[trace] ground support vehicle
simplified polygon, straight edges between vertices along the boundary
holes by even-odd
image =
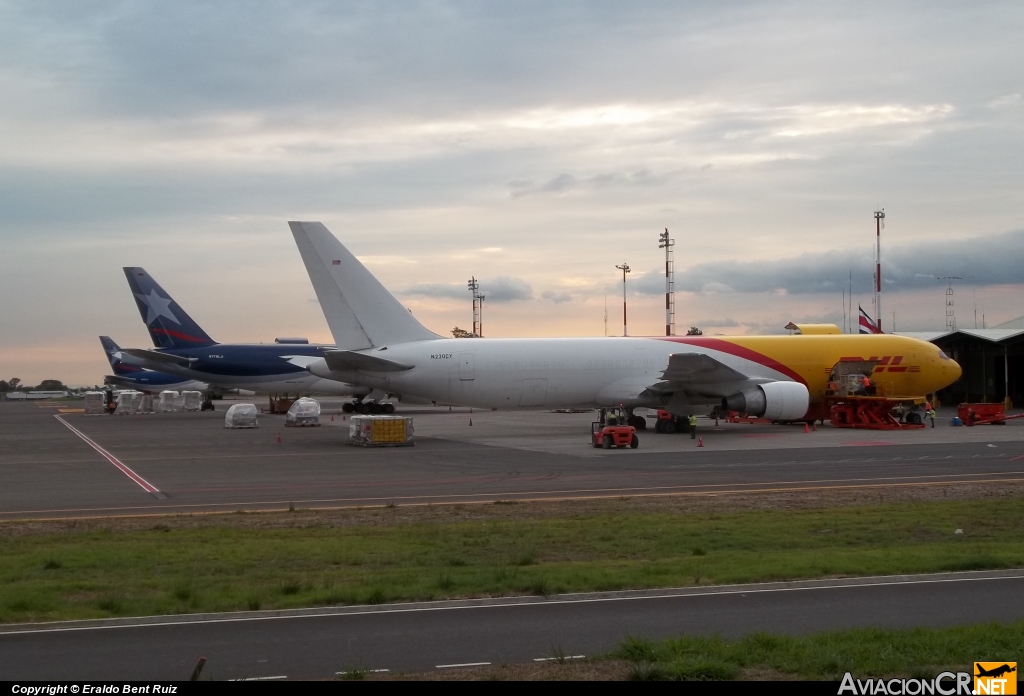
[[[961,403],[958,407],[957,415],[965,426],[970,426],[984,424],[1004,425],[1007,420],[1023,418],[1024,414],[1019,414],[1008,417],[1005,412],[1005,407],[1003,403]]]
[[[624,409],[599,409],[599,421],[592,422],[591,435],[592,447],[608,449],[629,447],[635,449],[639,447],[639,441],[635,427],[625,424],[627,416]],[[609,424],[609,418],[613,413],[616,417],[616,424]]]
[[[664,410],[658,410],[657,415],[657,420],[655,424],[655,431],[663,434],[689,433],[689,427],[688,418],[682,416],[678,416]]]
[[[827,408],[830,415],[830,422],[834,427],[881,430],[892,430],[924,428],[921,412],[913,409],[925,400],[922,398],[893,398],[873,396],[826,396],[824,404]],[[903,409],[905,413],[902,423],[893,413]]]

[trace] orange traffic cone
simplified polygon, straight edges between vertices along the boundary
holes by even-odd
[[[809,428],[807,423],[805,421],[804,426],[805,426],[804,431],[805,433],[809,433]]]
[[[703,447],[703,445],[702,438],[698,437],[698,442],[697,446],[699,447]]]
[[[280,443],[282,442],[280,433],[277,433],[276,439],[276,443]]]

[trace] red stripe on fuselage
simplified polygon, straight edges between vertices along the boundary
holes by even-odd
[[[159,328],[150,328],[151,333],[158,333],[183,340],[208,345],[212,344],[213,342],[209,340],[195,337],[172,330]]]
[[[698,337],[660,337],[656,340],[662,340],[693,345],[725,353],[754,362],[786,375],[796,382],[806,384],[805,380],[797,373],[788,367],[769,357],[745,347],[721,339],[709,337]]]

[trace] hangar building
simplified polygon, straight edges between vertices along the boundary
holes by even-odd
[[[1024,406],[1024,316],[992,328],[982,329],[962,329],[927,332],[900,332],[900,335],[910,336],[931,342],[960,364],[963,374],[957,382],[938,393],[939,402],[947,405],[965,402],[993,402],[1004,401],[1008,396],[1017,407]]]

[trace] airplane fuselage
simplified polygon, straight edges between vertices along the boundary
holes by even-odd
[[[947,386],[960,376],[960,367],[932,344],[912,338],[890,335],[790,335],[786,336],[716,337],[461,339],[424,340],[370,349],[360,352],[413,367],[407,370],[385,371],[358,370],[330,371],[322,361],[311,363],[308,370],[322,377],[355,382],[393,394],[409,395],[438,402],[497,409],[586,408],[618,405],[677,408],[690,404],[712,404],[746,386],[771,381],[794,381],[806,384],[812,404],[822,402],[833,367],[842,360],[878,361],[874,376],[880,394],[896,396],[922,396]],[[724,384],[691,384],[670,396],[644,391],[659,381],[673,353],[703,353],[747,376],[747,381]]]
[[[120,358],[124,363],[208,383],[212,388],[241,389],[262,393],[311,393],[347,396],[368,393],[368,389],[317,377],[306,370],[305,365],[322,357],[324,351],[335,346],[317,344],[216,344],[202,347],[155,349],[155,352],[190,360],[188,367],[169,362],[151,360],[121,353]]]

